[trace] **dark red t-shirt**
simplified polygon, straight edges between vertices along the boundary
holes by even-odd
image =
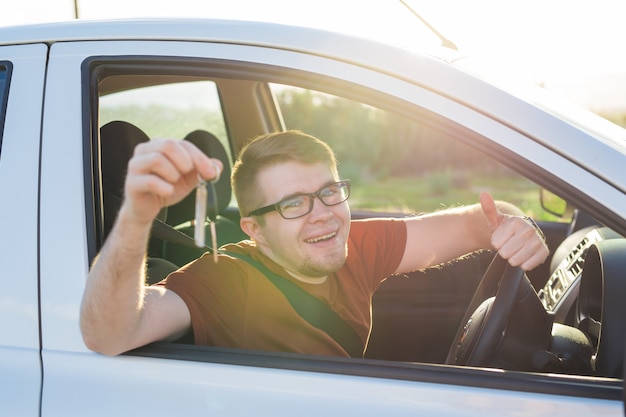
[[[219,262],[215,265],[211,255],[205,255],[175,272],[159,284],[177,293],[185,302],[189,308],[196,344],[249,349],[325,355],[348,356],[347,352],[333,339],[323,331],[311,325],[297,314],[284,296],[267,277],[247,262],[225,255],[220,256]],[[222,247],[225,251],[242,253],[265,264],[269,269],[293,282],[314,296],[324,301],[350,325],[354,328],[365,344],[369,334],[371,323],[371,303],[372,295],[384,279],[396,271],[404,254],[407,231],[402,219],[372,219],[352,221],[348,242],[348,257],[345,265],[321,284],[308,284],[291,277],[284,269],[262,254],[250,240]]]

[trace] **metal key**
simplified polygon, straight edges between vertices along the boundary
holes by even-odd
[[[195,205],[194,239],[197,247],[205,247],[205,222],[207,211],[207,184],[204,180],[200,179],[196,188]]]
[[[218,262],[217,241],[216,234],[215,221],[211,221],[210,224],[210,230],[211,234],[212,246],[213,257],[214,263]]]
[[[205,247],[205,221],[207,217],[207,210],[210,223],[209,225],[210,229],[213,258],[214,262],[218,263],[217,245],[217,241],[215,223],[218,211],[217,196],[214,183],[217,181],[212,181],[207,186],[207,182],[199,178],[199,182],[196,191],[195,218],[194,238],[196,246],[201,247]]]
[[[211,238],[213,257],[214,263],[218,263],[218,248],[217,243],[216,228],[215,223],[217,219],[218,209],[217,192],[216,194],[215,184],[219,178],[219,177],[209,183],[208,188],[208,215],[210,223],[210,228]]]

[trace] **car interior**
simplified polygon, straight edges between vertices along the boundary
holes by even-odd
[[[549,192],[540,185],[546,172],[489,144],[488,140],[449,120],[365,88],[313,76],[270,69],[252,72],[243,68],[230,72],[218,65],[204,72],[194,65],[185,75],[185,67],[146,71],[145,66],[118,62],[108,68],[104,61],[94,84],[98,95],[91,102],[93,117],[98,119],[92,132],[90,172],[95,179],[91,187],[95,215],[91,253],[92,258],[105,240],[121,202],[127,163],[136,144],[164,135],[193,142],[207,154],[223,161],[225,170],[215,186],[218,211],[216,222],[218,246],[248,238],[239,227],[239,214],[230,189],[230,170],[240,147],[255,135],[287,128],[310,129],[309,125],[297,125],[280,105],[302,96],[289,95],[291,85],[336,104],[342,100],[358,103],[367,118],[374,109],[410,121],[413,131],[428,129],[448,138],[453,145],[471,148],[485,159],[503,164],[537,186],[532,197],[548,213],[535,219],[545,234],[552,256],[543,266],[526,274],[505,265],[492,251],[480,251],[427,270],[387,278],[373,300],[373,327],[365,359],[486,367],[521,371],[623,378],[626,306],[619,297],[626,293],[626,239],[570,203],[556,196],[562,206],[556,210],[548,206]],[[206,249],[193,247],[194,198],[192,194],[179,203],[163,210],[154,226],[148,254],[148,285],[160,281],[170,272],[200,256]],[[173,105],[163,113],[153,110],[161,88],[164,102],[174,101],[170,88],[195,86],[204,83],[210,85],[215,95],[200,97],[198,107],[204,106],[205,115],[194,119],[192,105],[184,111]],[[400,203],[376,208],[358,205],[366,197],[350,198],[353,218],[418,215],[424,209]],[[437,176],[418,172],[400,194],[416,192],[418,182],[436,182]],[[345,120],[324,119],[325,128],[312,133],[322,138],[329,129],[340,129]],[[161,123],[177,131],[150,131],[158,124],[153,118],[164,114],[174,117]],[[383,141],[398,131],[376,132]],[[367,197],[367,178],[357,182]],[[460,177],[461,187],[472,188],[471,181]],[[385,160],[387,150],[382,142],[379,158]],[[186,112],[193,115],[188,120],[173,118]],[[352,170],[350,162],[341,163],[340,169]],[[358,154],[356,147],[338,154]],[[473,189],[469,190],[477,201],[478,193]],[[192,343],[188,337],[177,343]],[[292,112],[303,111],[292,105]],[[216,118],[220,123],[205,123]],[[333,114],[343,114],[336,107]],[[332,143],[335,150],[342,144]],[[355,174],[367,175],[362,169]]]

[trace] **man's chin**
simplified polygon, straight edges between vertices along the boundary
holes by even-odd
[[[338,271],[345,264],[346,260],[346,256],[342,256],[340,257],[327,258],[320,261],[314,262],[306,262],[302,267],[300,273],[306,276],[319,278],[327,276],[332,274]]]

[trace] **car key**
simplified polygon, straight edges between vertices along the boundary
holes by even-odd
[[[196,188],[195,204],[194,240],[197,247],[205,247],[205,225],[204,227],[207,211],[207,183],[199,177],[199,182]]]
[[[217,181],[210,181],[207,188],[207,182],[199,178],[199,182],[196,191],[195,218],[194,238],[196,246],[201,247],[205,247],[205,221],[207,217],[207,210],[210,223],[211,242],[214,262],[218,263],[217,250],[217,241],[215,223],[218,211],[217,196],[214,183]]]
[[[208,194],[208,215],[210,223],[209,225],[210,227],[212,250],[214,263],[218,263],[218,252],[215,221],[216,222],[218,210],[217,197],[215,188],[215,184],[216,180],[214,180],[209,183]]]

